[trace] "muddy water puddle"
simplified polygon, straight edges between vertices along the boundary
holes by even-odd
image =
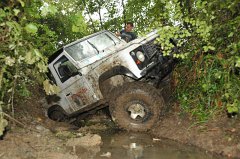
[[[109,158],[114,159],[221,159],[221,157],[212,155],[206,152],[190,146],[186,146],[169,140],[163,139],[156,139],[147,134],[138,133],[124,132],[118,132],[116,133],[109,133],[101,134],[102,139],[103,143],[100,148],[98,152],[94,155],[92,155],[92,158],[97,159]]]

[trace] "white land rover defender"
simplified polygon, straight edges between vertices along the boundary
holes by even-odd
[[[49,77],[61,90],[58,95],[51,96],[48,100],[48,115],[51,119],[60,121],[66,118],[80,116],[84,113],[102,108],[108,106],[113,120],[119,127],[125,129],[133,131],[147,131],[157,122],[165,105],[161,90],[156,88],[160,84],[162,79],[168,75],[172,71],[174,60],[170,57],[163,57],[161,47],[153,42],[159,36],[156,31],[152,32],[144,37],[138,38],[128,43],[120,39],[110,32],[106,31],[102,31],[83,38],[65,46],[52,55],[49,59]]]

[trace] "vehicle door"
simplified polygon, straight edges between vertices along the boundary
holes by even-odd
[[[54,64],[53,66],[57,73],[59,77],[60,81],[61,92],[60,93],[64,94],[66,98],[69,102],[73,109],[76,111],[86,106],[96,102],[98,100],[97,98],[85,77],[85,76],[80,73],[79,73],[77,69],[69,59],[64,55],[61,56]]]

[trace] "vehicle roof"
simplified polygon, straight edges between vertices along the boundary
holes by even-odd
[[[62,53],[66,47],[68,47],[80,42],[90,38],[97,35],[105,32],[110,32],[105,30],[104,30],[99,32],[98,32],[84,37],[68,44],[66,45],[65,45],[54,53],[48,58],[48,63],[50,63]]]

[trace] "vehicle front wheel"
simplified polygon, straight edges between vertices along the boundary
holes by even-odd
[[[124,84],[121,88],[117,88],[112,98],[111,98],[109,107],[111,115],[115,123],[121,128],[132,131],[146,131],[150,129],[159,119],[161,111],[165,104],[163,98],[160,94],[155,87],[147,84],[138,82]]]

